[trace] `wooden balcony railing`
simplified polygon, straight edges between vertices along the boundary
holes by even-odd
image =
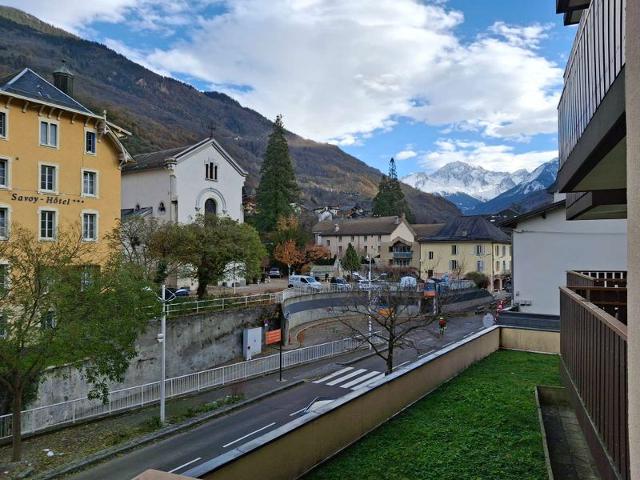
[[[614,478],[630,479],[629,464],[627,378],[627,326],[570,289],[562,287],[560,294],[561,340],[561,354],[563,366],[571,380],[572,387],[579,397],[582,407],[599,439],[589,442],[593,450],[603,447],[607,452],[593,453],[601,471],[614,471]]]
[[[567,271],[567,287],[575,292],[587,301],[592,303],[623,323],[627,323],[627,288],[626,271]]]
[[[625,10],[626,0],[592,0],[589,8],[583,13],[564,75],[564,88],[558,108],[560,167],[561,167],[581,137],[595,112],[625,64]]]

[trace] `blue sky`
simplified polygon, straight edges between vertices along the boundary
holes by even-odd
[[[562,73],[575,30],[562,25],[562,17],[555,15],[555,0],[162,0],[97,0],[82,3],[23,0],[6,2],[86,38],[100,42],[158,72],[190,83],[200,90],[219,89],[270,118],[281,112],[289,129],[314,140],[331,142],[375,167],[385,170],[390,156],[396,156],[400,176],[417,171],[430,172],[451,161],[463,161],[492,170],[532,169],[556,156],[555,111],[562,85]]]

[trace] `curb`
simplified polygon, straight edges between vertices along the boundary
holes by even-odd
[[[366,354],[354,359],[344,362],[336,362],[336,364],[343,366],[349,366],[356,363],[366,359],[377,355],[376,351],[372,351],[371,353]],[[388,349],[387,348],[385,348],[380,351],[384,351]]]
[[[292,388],[304,383],[304,380],[299,380],[287,385],[282,386],[241,402],[207,413],[176,425],[167,426],[157,431],[108,449],[102,450],[91,455],[82,460],[76,461],[64,466],[45,472],[39,476],[33,477],[39,480],[50,480],[82,470],[89,466],[106,460],[139,447],[149,444],[189,429],[195,426],[249,405],[281,392]]]

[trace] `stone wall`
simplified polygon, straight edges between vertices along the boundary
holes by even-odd
[[[264,318],[272,315],[278,306],[262,306],[254,308],[231,310],[167,319],[167,378],[174,377],[214,367],[235,360],[241,360],[242,350],[242,332],[244,328],[261,326]],[[133,359],[122,383],[112,385],[111,390],[130,387],[160,380],[160,345],[156,339],[160,326],[160,320],[152,320],[145,333],[137,340],[137,357]],[[27,407],[31,408],[82,398],[87,395],[88,387],[77,368],[67,366],[49,370],[39,387],[37,399]]]

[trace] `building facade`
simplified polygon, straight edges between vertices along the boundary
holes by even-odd
[[[124,215],[141,211],[147,212],[161,221],[170,222],[189,223],[199,214],[209,213],[226,216],[240,222],[244,221],[242,191],[247,174],[231,156],[211,137],[190,146],[171,149],[134,156],[134,162],[124,168],[122,182],[122,200],[121,205]]]
[[[41,241],[56,241],[61,229],[77,228],[81,233],[83,241],[96,244],[96,254],[108,254],[109,248],[106,237],[116,226],[120,216],[121,167],[132,159],[119,140],[128,133],[107,121],[106,114],[96,115],[73,98],[73,74],[64,68],[54,72],[54,85],[27,67],[19,73],[0,79],[0,239],[10,238],[12,228],[18,225],[30,231]]]
[[[612,270],[621,271],[627,268],[626,236],[627,224],[625,219],[578,221],[567,221],[564,199],[510,220],[505,225],[512,227],[513,263],[513,304],[518,306],[521,312],[559,316],[560,308],[559,288],[566,284],[566,271],[586,269],[593,271]]]
[[[345,254],[349,244],[353,245],[357,253],[364,257],[368,256],[373,258],[377,266],[419,268],[419,247],[415,240],[415,233],[412,227],[404,217],[394,216],[348,219],[339,219],[327,220],[317,223],[312,229],[316,244],[321,245],[329,249],[332,255],[342,258]]]
[[[451,278],[460,279],[470,272],[479,272],[485,274],[488,278],[490,283],[489,290],[500,290],[504,288],[511,275],[511,242],[508,235],[484,218],[479,216],[471,217],[458,217],[445,224],[437,230],[420,235],[417,239],[420,245],[420,278],[441,278],[446,275]]]

